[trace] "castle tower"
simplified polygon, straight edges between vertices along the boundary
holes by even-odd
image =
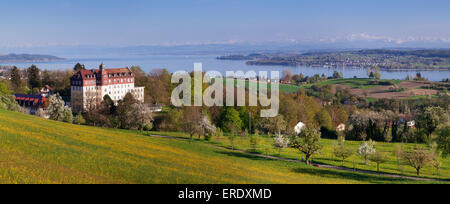
[[[106,68],[105,64],[102,63],[99,67],[100,71],[102,71]]]

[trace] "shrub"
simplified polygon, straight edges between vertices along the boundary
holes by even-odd
[[[74,119],[74,124],[78,124],[79,125],[85,124],[86,122],[82,115],[80,114],[78,114]]]

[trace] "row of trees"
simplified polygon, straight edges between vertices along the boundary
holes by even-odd
[[[282,83],[299,85],[304,84],[309,84],[314,83],[328,79],[341,79],[343,78],[343,74],[342,72],[334,71],[333,75],[329,77],[326,77],[325,74],[320,75],[318,74],[311,76],[304,76],[302,73],[298,74],[294,74],[289,70],[285,70],[282,72],[282,76],[281,81],[284,82]]]
[[[406,122],[405,115],[396,113],[389,110],[380,112],[370,111],[358,111],[351,115],[348,121],[349,127],[346,132],[346,138],[353,140],[364,140],[373,139],[371,140],[390,142],[392,141],[397,142],[417,142],[415,143],[424,142],[430,145],[433,141],[433,135],[438,130],[439,126],[445,126],[449,121],[449,117],[450,113],[442,107],[434,106],[423,108],[423,111],[418,112],[408,119],[417,124],[414,126],[408,126]]]
[[[152,113],[149,107],[135,99],[131,93],[125,95],[124,99],[119,101],[117,105],[109,96],[110,95],[106,95],[102,103],[89,110],[84,114],[87,124],[95,126],[108,127],[112,128],[133,129],[137,129],[141,131],[146,130],[151,130],[153,127],[153,118]]]
[[[47,70],[41,71],[37,66],[33,65],[28,68],[24,70],[22,70],[14,66],[11,71],[10,77],[11,76],[10,80],[8,84],[10,88],[14,93],[31,94],[35,94],[39,92],[39,89],[45,85],[48,85],[54,89],[54,91],[58,93],[62,96],[70,96],[70,77],[73,76],[74,72],[73,70]]]

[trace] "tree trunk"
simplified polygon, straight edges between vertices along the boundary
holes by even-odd
[[[307,165],[310,165],[310,155],[305,155],[305,161]]]
[[[415,169],[417,170],[417,176],[420,176],[420,168]]]
[[[345,165],[345,159],[342,159],[342,167],[346,166]]]

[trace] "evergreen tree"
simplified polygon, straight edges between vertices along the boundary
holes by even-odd
[[[11,71],[11,82],[13,86],[14,91],[16,91],[17,92],[21,87],[22,83],[21,74],[20,76],[20,71],[15,65]]]
[[[74,66],[73,70],[76,72],[80,71],[81,70],[85,70],[85,65],[80,63],[78,63]]]
[[[40,88],[41,86],[40,71],[38,67],[34,65],[33,65],[27,69],[28,81],[29,84],[31,89],[36,88]]]

